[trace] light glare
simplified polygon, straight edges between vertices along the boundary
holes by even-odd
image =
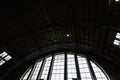
[[[117,2],[119,2],[119,0],[114,0]]]

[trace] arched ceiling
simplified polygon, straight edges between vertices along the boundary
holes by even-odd
[[[118,8],[108,6],[108,1],[106,0],[75,0],[42,0],[37,2],[28,1],[30,2],[24,1],[17,2],[10,1],[1,3],[1,13],[0,17],[1,22],[0,33],[1,38],[0,40],[1,50],[6,50],[9,54],[13,56],[13,63],[11,59],[11,64],[6,64],[3,68],[9,65],[15,64],[16,65],[18,61],[22,62],[33,59],[44,54],[44,53],[48,53],[59,49],[67,49],[76,50],[76,49],[94,53],[95,54],[102,56],[111,61],[119,65],[120,65],[120,48],[117,47],[113,45],[113,43],[116,33],[120,31],[119,25],[120,17],[120,16],[116,14],[120,13]],[[2,71],[5,72],[6,74],[6,71]],[[69,34],[69,36],[66,35]]]

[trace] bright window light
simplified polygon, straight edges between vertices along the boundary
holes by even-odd
[[[36,80],[38,74],[42,63],[42,61],[38,62],[37,63],[34,70],[33,74],[31,78],[31,80]]]
[[[118,40],[114,40],[114,43],[112,43],[118,46],[120,45],[120,41]]]
[[[12,57],[8,55],[8,57],[7,55],[4,59],[7,61],[11,59]]]
[[[106,76],[100,68],[95,64],[91,61],[90,61],[92,65],[94,72],[96,76],[97,80],[101,79],[102,80],[107,80],[107,77]]]
[[[92,80],[92,78],[90,74],[90,73],[86,59],[87,58],[80,57],[82,56],[77,56],[80,70],[81,76],[81,80],[85,80],[83,79],[88,80]]]
[[[56,55],[55,58],[53,66],[52,75],[50,80],[64,80],[64,54],[59,54],[61,55]]]
[[[23,80],[27,80],[27,76],[28,77],[31,70],[32,69],[29,69],[25,76],[24,75]]]
[[[68,80],[72,80],[73,78],[77,78],[76,68],[75,64],[75,60],[74,55],[68,54],[67,56],[67,60],[68,72]]]
[[[4,64],[6,62],[4,60],[0,60],[0,66]]]
[[[117,33],[116,36],[117,39],[120,39],[120,33]]]
[[[41,67],[41,63],[38,63],[38,61],[32,66],[34,67],[30,69],[33,71],[27,73],[26,71],[26,76],[24,79],[23,77],[19,80],[39,80],[40,77],[40,80],[78,80],[80,76],[81,80],[93,80],[93,78],[92,74],[94,73],[96,78],[98,79],[96,80],[110,80],[107,75],[108,74],[105,74],[101,68],[102,67],[97,66],[96,64],[89,60],[88,61],[86,57],[84,57],[77,55],[77,56],[76,58],[73,52],[67,52],[66,55],[63,53],[59,54],[55,54],[54,56],[45,57],[44,60],[39,60],[40,62],[43,61]],[[89,72],[91,71],[91,69],[93,69],[93,73]],[[89,64],[93,65],[90,67],[92,68],[90,68]],[[66,63],[68,64],[65,64]]]
[[[47,80],[47,77],[49,70],[50,65],[52,57],[48,57],[45,62],[44,68],[42,74],[41,79]]]
[[[4,64],[6,62],[12,58],[9,54],[8,56],[8,53],[4,51],[4,53],[3,51],[0,55],[0,66]]]
[[[0,55],[2,58],[8,55],[6,52],[2,52]]]

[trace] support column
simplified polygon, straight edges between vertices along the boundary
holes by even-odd
[[[81,80],[80,72],[79,65],[77,57],[78,56],[74,53],[75,58],[75,62],[77,75],[77,80]]]
[[[67,80],[68,79],[67,75],[68,77],[67,72],[67,53],[65,51],[65,55],[64,66],[64,80]]]

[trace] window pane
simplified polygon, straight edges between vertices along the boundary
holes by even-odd
[[[86,59],[86,58],[79,56],[77,56],[80,70],[81,78],[83,80],[92,80],[90,72],[88,66]]]
[[[25,75],[23,78],[23,80],[26,80],[27,79],[29,74],[31,70],[30,68],[29,70]]]
[[[64,64],[65,60],[65,54],[63,53],[61,54],[55,55],[52,63],[53,63],[52,69],[51,71],[50,80],[64,80],[64,70],[65,62]],[[77,56],[78,61],[78,65],[79,69],[78,71],[80,71],[81,80],[92,80],[91,74],[89,69],[90,69],[88,65],[88,63],[85,57],[79,56]],[[67,75],[68,79],[66,80],[70,80],[77,79],[77,73],[76,69],[75,56],[74,54],[68,53],[67,56]],[[42,68],[42,71],[40,73],[40,79],[47,80],[48,75],[51,62],[52,58],[52,56],[45,58]],[[41,65],[43,61],[40,60],[36,62],[28,80],[36,80],[41,67]],[[109,78],[103,73],[101,69],[92,62],[90,62],[92,66],[94,71],[97,78],[97,80],[108,80]],[[31,71],[27,72],[25,76],[21,79],[23,80],[26,80],[30,72]],[[5,63],[5,61],[1,59],[0,62],[1,65]]]
[[[73,80],[73,78],[77,78],[76,70],[75,61],[74,55],[68,54],[67,55],[67,67],[68,71],[67,69],[68,73],[68,80]]]
[[[116,36],[117,39],[120,39],[120,33],[117,33]]]
[[[100,68],[95,64],[91,61],[92,66],[97,79],[98,80],[108,80],[104,73],[103,73],[101,69],[100,71]]]
[[[59,54],[61,55],[56,55],[54,61],[52,73],[51,80],[64,80],[64,54]]]
[[[41,66],[42,62],[42,61],[35,63],[37,64],[33,73],[33,76],[32,74],[31,80],[36,80],[37,76]]]
[[[2,58],[6,56],[7,55],[9,55],[5,52],[2,52],[0,55]]]
[[[41,79],[47,80],[47,76],[48,76],[49,69],[51,62],[52,57],[48,57],[45,62],[44,68],[42,74]]]
[[[114,43],[112,44],[119,45],[120,45],[120,41],[118,40],[114,40]]]
[[[0,60],[0,66],[4,64],[6,62],[4,60]]]
[[[8,55],[8,57],[7,55],[4,59],[7,61],[11,59],[12,57]]]

